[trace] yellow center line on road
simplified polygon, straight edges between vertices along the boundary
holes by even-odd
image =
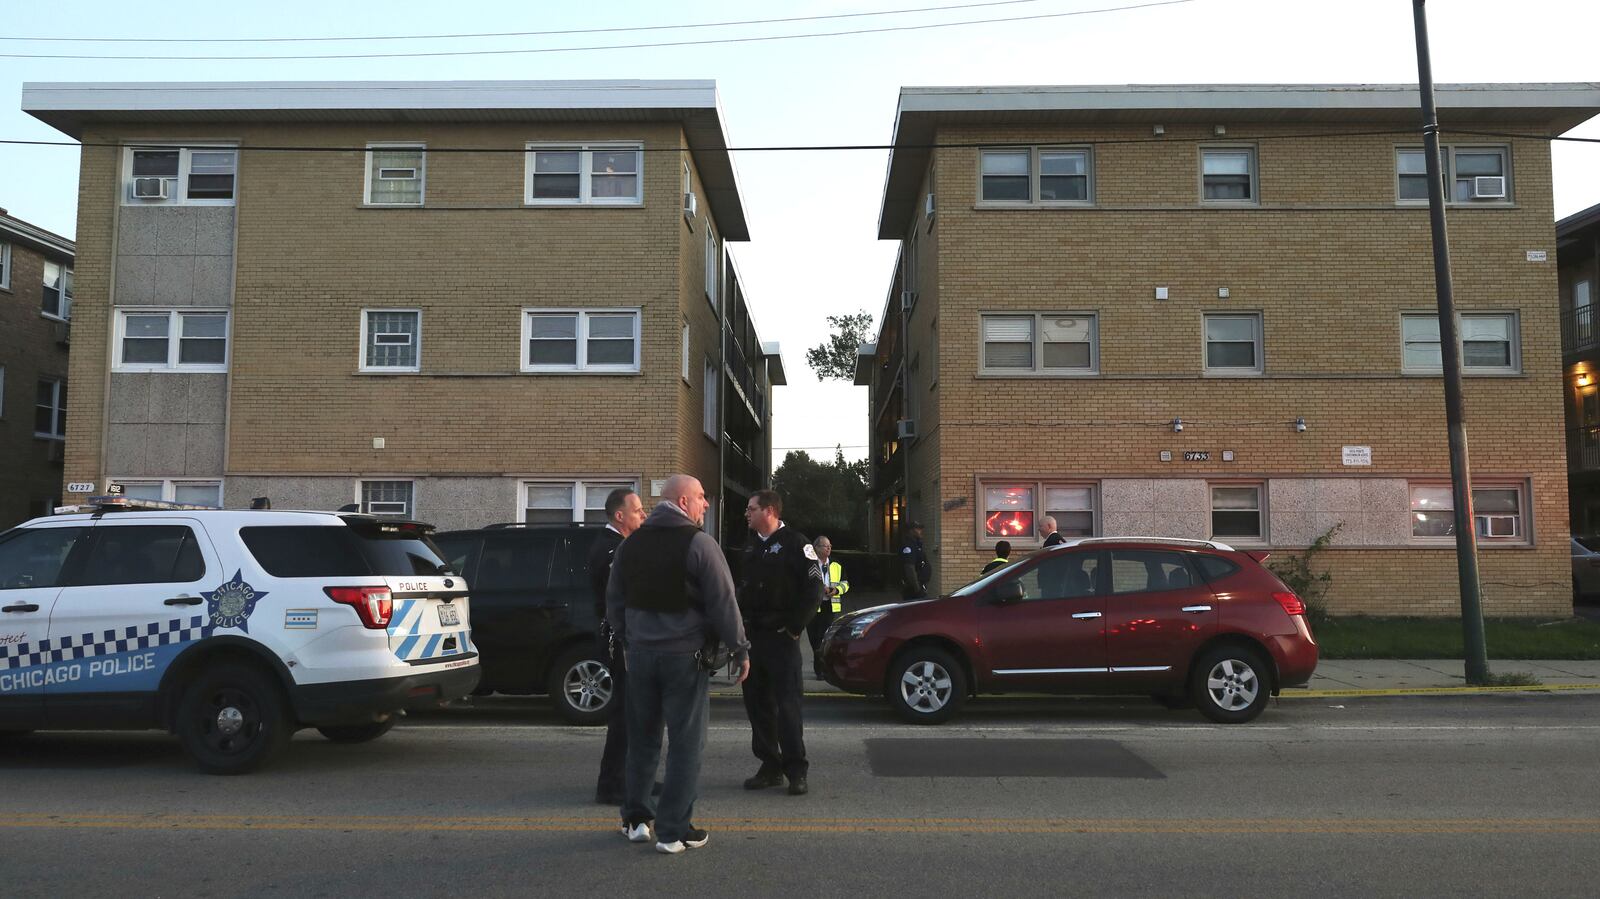
[[[782,820],[747,818],[707,818],[696,822],[709,829],[738,833],[783,832],[864,834],[868,833],[1035,834],[1382,834],[1405,835],[1456,834],[1600,834],[1600,818],[1440,819],[1222,819],[956,818],[881,817],[873,818],[809,818]],[[185,815],[96,813],[60,814],[22,812],[0,819],[0,828],[27,829],[404,832],[468,832],[615,831],[615,818],[591,816],[489,816],[477,817]]]

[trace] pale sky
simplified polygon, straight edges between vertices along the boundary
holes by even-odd
[[[1182,4],[1090,15],[912,31],[723,45],[410,59],[197,61],[0,59],[0,139],[57,140],[61,135],[18,110],[24,81],[485,80],[715,78],[732,146],[887,143],[900,86],[1055,84],[1415,83],[1417,73],[1410,0],[1193,0]],[[812,456],[831,457],[835,443],[854,459],[866,452],[866,388],[818,382],[804,363],[804,350],[827,338],[826,314],[882,312],[896,246],[875,239],[887,157],[885,151],[736,153],[752,242],[732,245],[762,339],[781,342],[789,384],[774,399],[775,466],[788,448],[813,447]],[[378,5],[288,0],[259,5],[135,4],[119,1],[51,3],[48,14],[8,15],[7,33],[30,37],[209,38],[327,37],[611,28],[834,14],[949,5],[960,0],[687,0],[672,4],[619,0],[603,5],[538,2],[388,2]],[[1428,9],[1435,82],[1600,81],[1595,42],[1600,30],[1600,4],[1591,0],[1433,0]],[[523,49],[804,33],[1046,14],[1129,5],[1141,0],[1025,0],[979,8],[774,25],[516,38],[298,43],[59,43],[0,39],[0,54],[267,55]],[[76,232],[77,151],[71,148],[0,146],[0,205],[19,218],[70,237]],[[1554,147],[1555,211],[1558,218],[1600,202],[1600,145],[1558,144]],[[1571,133],[1600,138],[1600,119]]]

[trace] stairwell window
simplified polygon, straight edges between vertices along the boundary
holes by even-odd
[[[416,372],[420,370],[420,309],[374,309],[362,311],[362,357],[360,370],[366,372]]]
[[[414,482],[409,480],[400,480],[368,481],[359,481],[357,496],[361,511],[366,514],[404,518],[412,517],[414,508]]]
[[[529,205],[642,205],[642,143],[606,143],[570,145],[527,143],[525,202]]]
[[[423,144],[369,144],[366,155],[366,179],[364,203],[368,205],[395,206],[422,206],[424,201],[425,169],[425,149]]]
[[[65,439],[66,385],[64,381],[53,379],[41,379],[37,383],[34,437],[61,440]]]
[[[222,310],[125,308],[117,310],[112,371],[168,371],[223,372],[228,371],[228,313]]]
[[[628,373],[639,371],[639,327],[640,311],[636,309],[590,310],[553,310],[527,309],[523,316],[523,354],[521,370],[525,372]]]
[[[1462,343],[1462,368],[1464,374],[1520,374],[1520,358],[1518,318],[1515,313],[1465,313],[1460,315],[1460,336]],[[1441,338],[1437,314],[1409,313],[1402,315],[1403,372],[1409,374],[1438,374],[1442,372]]]
[[[1202,186],[1202,202],[1229,205],[1252,205],[1258,202],[1256,186],[1257,175],[1255,150],[1251,147],[1201,147]]]

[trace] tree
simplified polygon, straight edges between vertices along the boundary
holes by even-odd
[[[864,310],[855,314],[827,316],[827,321],[833,332],[827,342],[808,349],[806,353],[806,360],[819,379],[853,381],[859,345],[868,341],[872,333],[872,316]]]
[[[782,495],[784,502],[783,520],[813,538],[826,534],[838,550],[864,548],[866,543],[867,461],[846,462],[841,448],[837,447],[832,463],[817,462],[804,451],[789,451],[773,476],[773,487]]]

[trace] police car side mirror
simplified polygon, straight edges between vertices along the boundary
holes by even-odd
[[[990,591],[990,599],[997,604],[1008,604],[1022,601],[1025,594],[1024,587],[1020,580],[1010,579],[997,585]]]

